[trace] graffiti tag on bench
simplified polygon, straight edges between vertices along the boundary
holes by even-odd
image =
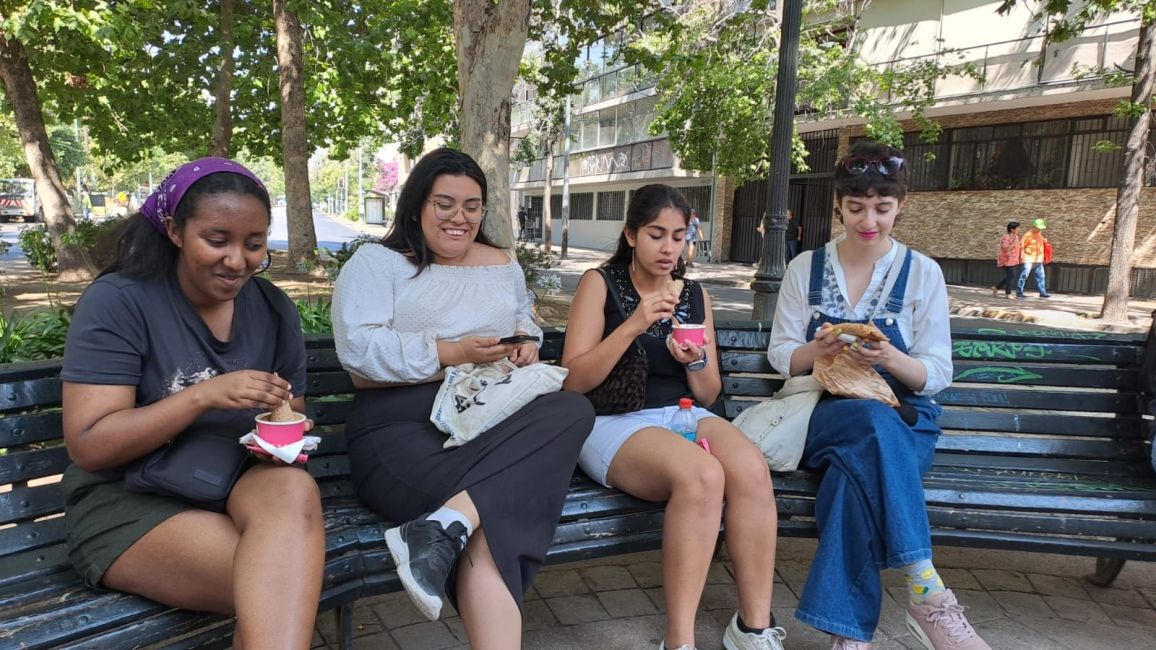
[[[991,359],[1018,360],[1040,360],[1050,355],[1052,351],[1047,347],[1040,344],[999,341],[995,342],[983,341],[957,340],[953,342],[953,356],[957,358],[986,360]]]
[[[1001,366],[980,366],[982,367],[971,368],[955,375],[954,380],[959,381],[971,380],[976,381],[993,381],[1004,384],[1034,381],[1044,377],[1032,371],[1021,367]]]
[[[976,334],[991,335],[1016,335],[1055,338],[1066,338],[1076,340],[1105,340],[1107,336],[1106,332],[1092,331],[1083,331],[1017,328],[1009,330],[1003,328],[983,327],[976,330]]]

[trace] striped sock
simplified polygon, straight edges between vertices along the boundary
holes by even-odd
[[[912,603],[921,603],[929,597],[936,594],[945,592],[946,588],[931,560],[929,559],[900,567],[904,574],[910,597]]]

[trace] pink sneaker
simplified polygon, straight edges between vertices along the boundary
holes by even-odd
[[[952,591],[948,590],[943,593],[929,597],[921,603],[908,603],[906,609],[906,625],[909,630],[927,650],[991,650],[990,646],[979,637],[964,615],[965,608],[959,604]]]
[[[859,641],[840,636],[836,636],[832,650],[872,650],[873,646],[872,643]]]

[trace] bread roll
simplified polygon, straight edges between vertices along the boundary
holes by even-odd
[[[845,333],[864,340],[873,341],[889,341],[888,337],[874,325],[869,323],[847,323],[835,326],[837,333]]]

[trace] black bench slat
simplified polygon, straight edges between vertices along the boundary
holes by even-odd
[[[46,405],[59,405],[61,400],[61,381],[55,377],[48,378],[30,379],[0,384],[0,414],[39,407]]]
[[[59,483],[53,483],[46,485],[40,485],[33,487],[13,487],[10,492],[0,493],[0,525],[21,521],[28,520],[61,512],[62,496]]]
[[[1082,367],[1025,363],[1014,364],[962,361],[956,360],[954,364],[955,381],[974,383],[1016,384],[1020,385],[1120,389],[1126,390],[1137,386],[1137,373],[1134,368]],[[720,354],[723,372],[732,373],[770,374],[775,372],[762,352],[725,351]]]
[[[1010,362],[1025,363],[1061,363],[1085,365],[1092,364],[1136,366],[1143,348],[1098,344],[979,340],[971,338],[952,338],[953,359],[960,361]]]
[[[59,410],[51,410],[34,413],[6,415],[0,418],[0,449],[17,447],[40,442],[62,440],[61,416]]]
[[[1137,386],[1138,375],[1135,368],[1122,369],[1099,367],[1052,366],[1048,365],[1024,363],[1020,364],[997,364],[982,362],[954,361],[954,381],[977,383],[1015,384],[1019,385],[1100,388],[1130,390]]]
[[[1134,461],[1106,461],[1098,456],[1093,459],[1070,459],[1051,457],[1023,456],[998,456],[937,451],[934,460],[934,465],[940,467],[1024,471],[1041,471],[1060,472],[1096,476],[1144,476],[1152,472],[1148,459],[1138,458]]]
[[[66,529],[63,515],[51,518],[23,524],[16,526],[0,529],[0,557],[18,552],[31,550],[59,543],[64,541]],[[0,604],[0,610],[4,609]]]
[[[983,411],[953,407],[946,407],[937,421],[941,429],[953,429],[1015,433],[1031,433],[1078,437],[1097,437],[1121,439],[1142,439],[1146,437],[1143,420],[1137,417],[1128,418],[1118,417],[1092,417],[1069,414],[1010,412],[1006,411]]]
[[[337,393],[351,393],[355,391],[352,381],[348,373],[338,370],[318,372],[309,372],[307,379],[307,395],[327,395]]]
[[[983,548],[1094,557],[1109,557],[1126,560],[1156,561],[1156,545],[1113,540],[1034,535],[985,531],[932,529],[932,543],[973,548]]]
[[[0,455],[0,485],[28,480],[61,473],[66,469],[70,462],[66,448],[58,442],[53,447],[29,451],[10,451],[4,455]]]
[[[937,422],[943,430],[954,429],[1015,433],[1034,433],[1078,437],[1098,437],[1122,439],[1141,439],[1146,437],[1143,420],[1139,418],[1079,417],[1068,414],[1026,413],[1006,411],[983,411],[954,407],[947,407]],[[726,416],[732,418],[759,402],[757,401],[727,399],[724,403]]]
[[[1019,408],[1058,411],[1109,413],[1120,415],[1136,415],[1140,413],[1140,401],[1134,393],[1058,390],[1039,391],[989,386],[971,386],[961,384],[952,386],[937,394],[934,398],[941,404],[947,406],[969,406],[999,408]]]
[[[997,435],[978,435],[967,432],[945,430],[938,440],[936,447],[937,451],[970,452],[981,454],[1016,456],[1036,456],[1066,458],[1099,459],[1114,461],[1125,461],[1141,458],[1147,449],[1142,441],[1092,440],[1050,438],[1036,435],[1021,436]]]
[[[1057,411],[1108,413],[1120,415],[1134,415],[1140,413],[1140,399],[1132,393],[1060,390],[1043,391],[961,384],[953,386],[935,395],[935,399],[944,406],[968,406],[1013,409],[1018,408]],[[741,397],[754,397],[765,398],[780,389],[784,380],[779,377],[759,377],[727,374],[722,379],[724,392],[728,398]]]

